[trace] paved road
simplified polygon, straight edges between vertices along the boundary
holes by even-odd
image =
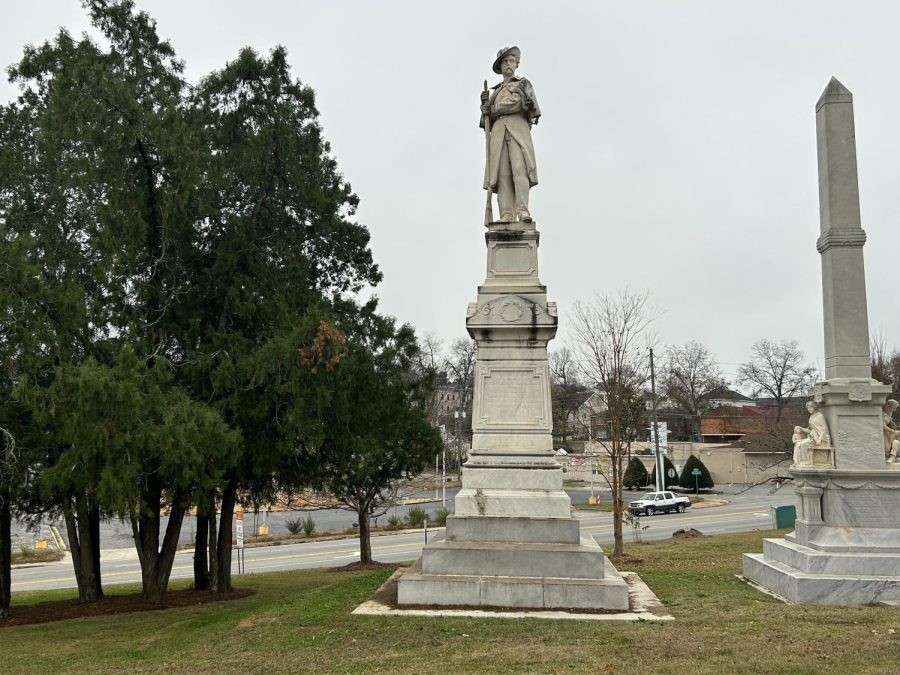
[[[785,488],[771,495],[765,488],[755,488],[748,492],[724,495],[729,504],[707,508],[692,508],[684,514],[668,514],[642,518],[642,524],[649,527],[642,533],[645,540],[670,538],[674,531],[685,528],[694,528],[706,534],[716,534],[772,528],[770,506],[797,503],[792,490]],[[312,567],[341,566],[358,559],[358,538],[333,540],[272,547],[249,548],[245,550],[246,573],[254,573]],[[12,576],[12,591],[75,587],[70,561],[50,565],[14,568]],[[424,539],[423,530],[372,537],[373,558],[385,562],[397,562],[415,559],[420,555]],[[104,584],[135,582],[140,580],[139,566],[132,548],[104,552],[102,563]],[[604,512],[575,511],[582,524],[582,531],[592,535],[602,545],[611,543],[613,538],[611,514]],[[176,556],[172,574],[172,579],[192,577],[192,551],[185,551]],[[631,534],[626,527],[626,543],[631,541]]]
[[[341,509],[311,509],[306,510],[266,512],[261,513],[245,512],[245,534],[257,532],[259,525],[268,522],[270,534],[287,534],[286,520],[308,516],[313,518],[317,531],[351,529],[358,520],[354,512]],[[391,507],[388,513],[378,519],[378,524],[383,524],[393,514],[403,519],[409,509],[419,505],[431,514],[441,507],[441,492],[433,490],[410,491],[403,496],[413,502],[428,500],[423,503],[413,503]],[[100,535],[103,549],[134,548],[134,543],[130,524],[111,520],[101,523]],[[12,534],[12,543],[14,551],[21,545],[33,548],[38,533],[29,529],[22,523],[13,523]],[[191,515],[186,515],[180,532],[179,543],[184,546],[194,541],[196,530],[196,518]],[[449,487],[446,491],[446,502],[452,510],[453,497],[458,490]],[[66,536],[63,522],[55,522],[61,533]],[[51,538],[45,526],[41,532],[42,538]],[[168,519],[164,516],[161,520],[161,530],[165,529]]]

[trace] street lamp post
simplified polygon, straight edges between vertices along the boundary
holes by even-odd
[[[460,431],[461,420],[465,420],[466,416],[466,411],[455,411],[456,431],[456,457],[458,461],[461,456],[461,444]],[[446,491],[446,448],[445,446],[444,457],[444,472],[442,478],[443,491],[444,495],[442,498],[442,506],[445,507],[446,503],[446,499],[445,495]]]

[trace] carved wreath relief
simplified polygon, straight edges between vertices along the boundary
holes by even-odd
[[[537,316],[543,313],[543,309],[539,304],[526,301],[516,298],[505,298],[492,302],[486,303],[480,307],[478,311],[486,317],[496,314],[502,320],[508,323],[514,323],[525,319],[529,321],[531,316]]]

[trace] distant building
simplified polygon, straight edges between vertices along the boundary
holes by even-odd
[[[742,440],[748,434],[764,432],[771,426],[777,415],[777,411],[775,407],[748,405],[733,406],[729,404],[715,407],[707,411],[701,418],[700,434],[704,443],[731,443]]]
[[[726,387],[721,387],[710,394],[708,398],[709,408],[716,408],[725,406],[729,406],[737,408],[759,405],[756,400]]]

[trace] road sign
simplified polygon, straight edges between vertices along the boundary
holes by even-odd
[[[697,476],[701,475],[702,471],[698,468],[694,468],[692,471],[692,475]]]
[[[244,548],[243,514],[243,511],[237,511],[235,515],[236,521],[236,534],[237,548],[242,549]]]
[[[659,434],[659,449],[665,453],[668,449],[668,437],[667,422],[659,422],[657,423]],[[653,426],[651,423],[650,432],[650,442],[651,446],[655,447],[655,442]]]

